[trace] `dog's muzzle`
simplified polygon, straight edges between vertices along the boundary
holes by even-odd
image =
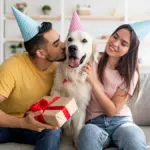
[[[77,55],[77,51],[78,49],[76,45],[72,45],[68,47],[68,51],[69,57],[72,56],[72,57],[76,57]]]
[[[73,68],[75,68],[79,66],[81,64],[82,64],[86,56],[87,55],[82,56],[81,58],[77,57],[77,50],[78,50],[77,46],[73,45],[72,45],[68,47],[68,59],[69,57],[68,61],[68,65]]]

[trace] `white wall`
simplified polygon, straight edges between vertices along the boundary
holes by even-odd
[[[15,2],[26,2],[28,5],[25,11],[27,15],[33,16],[37,16],[42,14],[41,7],[46,4],[50,4],[52,7],[51,15],[60,15],[60,1],[58,0],[5,0],[5,14],[9,16],[13,14],[12,13],[11,6],[13,6],[17,3]],[[20,31],[16,22],[16,20],[6,20],[5,23],[5,37],[9,38],[14,37],[18,37],[18,38],[22,37]],[[5,42],[5,48],[4,57],[7,58],[11,55],[11,51],[9,47],[12,43],[11,42],[7,42],[6,44]],[[52,22],[55,29],[59,32],[61,31],[60,28],[60,21],[57,21],[53,20],[50,22]],[[38,21],[41,22],[43,21]]]
[[[52,10],[51,15],[60,15],[60,5],[59,0],[24,0],[25,3],[26,2],[28,5],[26,9],[26,14],[32,16],[37,16],[42,14],[41,7],[45,4],[50,4],[52,6]],[[16,37],[16,36],[20,37],[21,35],[18,27],[15,20],[7,20],[6,23],[6,37]],[[11,5],[12,6],[13,6],[17,3],[15,2],[19,2],[24,1],[22,0],[5,0],[6,6],[5,4],[6,8],[5,11],[6,15],[12,15]],[[59,33],[60,31],[60,25],[59,21],[51,21],[54,25],[54,26]]]
[[[124,0],[83,0],[85,1],[77,0],[73,0],[75,1],[69,0],[65,0],[65,15],[70,16],[72,13],[77,4],[83,5],[88,4],[90,4],[92,8],[92,15],[103,16],[108,15],[106,16],[110,16],[112,14],[113,8],[117,8],[119,14],[123,16],[124,14]],[[88,32],[95,38],[100,36],[103,34],[111,33],[117,26],[123,23],[122,21],[106,21],[96,20],[98,21],[90,20],[81,20],[81,21],[87,32]],[[66,23],[65,34],[67,31],[70,23],[69,20],[64,23]]]
[[[144,16],[144,17],[148,17],[150,20],[150,0],[129,0],[129,16],[136,16],[140,17],[140,18]],[[145,45],[142,41],[140,45],[139,55],[142,59],[143,64],[146,64],[150,66],[150,43],[145,43]],[[148,35],[145,39],[145,40],[149,40],[150,42],[150,36]]]

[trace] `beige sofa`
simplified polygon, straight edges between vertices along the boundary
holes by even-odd
[[[148,149],[150,149],[150,73],[142,73],[141,76],[140,82],[141,84],[138,98],[136,99],[135,100],[135,96],[130,100],[129,105],[132,111],[133,115],[133,117],[135,121],[143,130],[146,136],[147,141]],[[5,144],[0,144],[0,150],[33,150],[33,146],[21,144],[9,143]],[[70,140],[68,139],[64,139],[63,137],[63,143],[67,143],[65,145],[61,143],[60,150],[74,150],[74,149]],[[104,150],[118,150],[115,148],[108,148]]]

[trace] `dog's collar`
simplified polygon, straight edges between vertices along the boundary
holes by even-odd
[[[73,81],[69,78],[65,78],[63,81],[63,85],[64,84],[68,82],[72,82]]]

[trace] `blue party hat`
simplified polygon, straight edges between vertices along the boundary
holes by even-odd
[[[27,41],[31,39],[37,34],[39,33],[40,24],[35,21],[18,10],[16,8],[12,7],[12,9],[18,24],[21,32],[25,42],[26,41]]]
[[[148,34],[149,32],[150,34],[150,20],[148,20],[144,21],[138,22],[131,24],[130,25],[133,29],[138,37],[140,41],[144,39]]]

